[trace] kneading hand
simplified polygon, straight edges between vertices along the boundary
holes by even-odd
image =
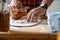
[[[26,18],[27,22],[32,22],[36,21],[38,17],[41,17],[45,15],[46,11],[46,9],[41,7],[36,7],[38,8],[35,8],[31,10],[30,11],[27,15]]]

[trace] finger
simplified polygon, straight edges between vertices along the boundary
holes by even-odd
[[[31,13],[29,12],[26,17],[27,22],[29,22],[31,17]]]
[[[32,21],[33,22],[37,22],[37,17],[34,17]]]
[[[32,14],[30,21],[31,22],[38,20],[37,19],[37,14],[41,11],[37,9],[36,8]]]
[[[35,14],[36,16],[36,11],[34,11],[31,16],[30,22],[33,22],[36,17]]]
[[[25,12],[26,10],[27,16],[26,14],[25,19],[26,21],[29,16],[27,15],[31,15],[29,12],[28,14],[26,9]]]
[[[34,10],[32,10],[27,14],[26,18],[27,16],[27,22],[30,22],[31,16],[33,14]]]

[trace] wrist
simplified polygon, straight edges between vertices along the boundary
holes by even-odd
[[[38,6],[46,9],[48,9],[48,5],[46,3],[42,3]]]

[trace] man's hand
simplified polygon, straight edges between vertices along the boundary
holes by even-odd
[[[27,22],[35,22],[39,16],[40,17],[41,17],[45,15],[46,11],[46,9],[44,8],[38,7],[33,9],[27,14],[26,18]]]

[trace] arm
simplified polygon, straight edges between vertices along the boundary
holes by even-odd
[[[38,19],[37,18],[41,17],[41,19],[44,15],[45,16],[47,8],[50,6],[53,1],[54,0],[42,0],[42,2],[38,7],[33,9],[28,13],[26,17],[27,17],[26,20],[27,18],[27,22],[34,22]]]
[[[46,3],[48,7],[50,6],[53,1],[54,0],[43,0],[42,3]]]

